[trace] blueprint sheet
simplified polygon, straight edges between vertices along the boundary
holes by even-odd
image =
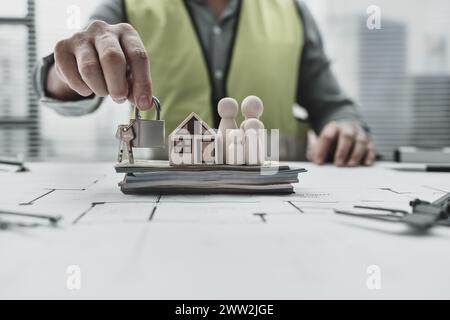
[[[408,201],[417,198],[432,201],[450,191],[450,174],[437,173],[401,172],[390,169],[397,164],[382,163],[372,168],[337,169],[331,166],[320,167],[307,163],[294,163],[308,169],[308,173],[300,174],[295,194],[287,196],[137,196],[123,195],[117,185],[124,175],[114,173],[113,163],[29,163],[30,172],[18,173],[0,172],[0,209],[23,212],[62,215],[63,219],[57,227],[14,228],[0,231],[0,298],[61,298],[65,299],[100,298],[175,299],[228,299],[370,298],[379,299],[402,298],[450,298],[450,227],[436,227],[426,234],[417,234],[403,225],[336,215],[333,209],[348,209],[357,204],[408,209]],[[373,289],[368,284],[371,266],[376,266],[380,272],[380,287]],[[71,288],[68,284],[72,265],[79,271],[79,288]]]

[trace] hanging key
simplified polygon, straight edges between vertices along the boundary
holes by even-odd
[[[123,143],[125,146],[126,151],[128,155],[128,159],[130,164],[134,164],[134,159],[132,147],[132,141],[135,139],[135,135],[132,128],[130,126],[130,128],[122,130],[122,139]]]
[[[123,160],[123,151],[125,143],[125,142],[123,139],[123,133],[128,130],[130,130],[130,125],[119,125],[116,133],[116,137],[119,141],[118,161],[118,163],[121,163]]]
[[[125,148],[128,155],[129,162],[130,164],[134,164],[134,159],[131,142],[135,139],[135,135],[131,126],[129,125],[120,125],[117,131],[116,136],[120,141],[118,157],[118,162],[121,163],[123,159],[123,155],[124,149]]]
[[[118,163],[121,163],[123,159],[123,144],[124,144],[122,140],[122,130],[126,127],[122,125],[119,125],[117,130],[116,133],[116,137],[119,141],[119,148],[118,155],[117,159]]]

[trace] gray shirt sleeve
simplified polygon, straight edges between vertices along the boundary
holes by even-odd
[[[319,133],[326,124],[331,121],[347,120],[358,122],[368,133],[368,127],[361,117],[353,101],[349,99],[340,87],[330,67],[330,62],[325,54],[322,39],[318,27],[306,5],[302,1],[298,1],[304,27],[304,46],[301,59],[299,77],[297,102],[308,111],[310,121],[316,133]]]
[[[75,101],[61,101],[47,96],[45,90],[45,86],[48,70],[54,62],[53,53],[38,62],[34,74],[34,87],[40,101],[44,105],[52,109],[58,113],[65,116],[79,116],[91,113],[98,109],[103,100],[102,98],[94,96],[87,98],[81,98]],[[89,23],[95,20],[101,20],[111,24],[121,23],[126,21],[126,16],[124,8],[124,0],[104,0],[95,10],[89,19]]]

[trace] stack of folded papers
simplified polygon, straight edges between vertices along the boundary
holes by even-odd
[[[170,166],[168,161],[138,161],[134,164],[119,164],[115,166],[116,172],[121,173],[126,173],[124,180],[118,184],[124,194],[240,194],[289,194],[294,192],[292,183],[298,183],[298,174],[307,171],[302,168],[295,168],[275,162],[266,163],[262,166],[203,165],[191,166]]]

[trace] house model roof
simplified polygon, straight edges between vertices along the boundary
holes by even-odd
[[[175,134],[180,130],[193,118],[195,118],[206,130],[212,134],[216,134],[216,132],[202,119],[194,112],[193,112],[187,116],[174,130],[170,135],[171,136]]]

